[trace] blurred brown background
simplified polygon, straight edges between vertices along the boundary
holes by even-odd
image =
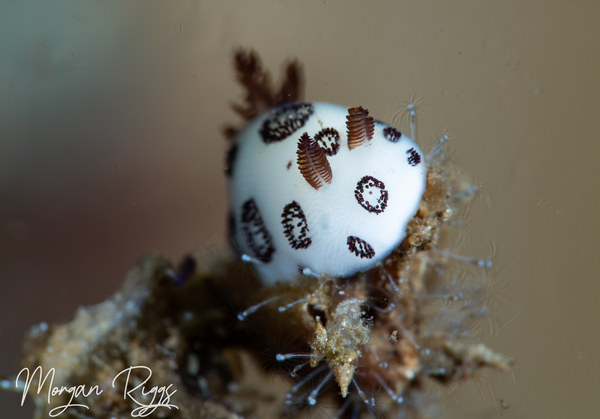
[[[516,385],[506,376],[488,372],[497,397],[510,407],[501,414],[507,418],[594,418],[600,410],[598,375],[600,371],[600,296],[598,224],[600,73],[600,2],[588,1],[421,1],[318,1],[174,2],[0,2],[0,374],[16,373],[22,335],[33,324],[69,319],[78,306],[98,303],[114,292],[125,273],[145,251],[159,251],[177,260],[185,253],[223,246],[227,197],[222,167],[225,143],[219,132],[225,122],[238,121],[227,104],[240,99],[241,90],[233,81],[231,57],[234,46],[254,47],[276,76],[284,59],[296,57],[305,65],[307,99],[366,107],[375,118],[390,121],[395,103],[414,94],[436,98],[435,108],[419,119],[419,141],[426,148],[448,126],[462,133],[454,154],[459,164],[486,186],[494,202],[493,209],[476,212],[471,223],[471,243],[465,254],[488,257],[487,242],[497,246],[499,336],[485,340],[491,347],[517,358]],[[482,401],[474,383],[467,383],[447,400],[446,417],[485,418],[496,416],[492,403]],[[32,406],[20,407],[20,396],[0,391],[0,417],[31,418]]]

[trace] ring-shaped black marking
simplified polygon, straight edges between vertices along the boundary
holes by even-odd
[[[357,257],[371,259],[375,256],[375,252],[373,248],[365,241],[355,236],[349,236],[347,239],[347,244],[350,252],[354,253]]]
[[[402,134],[400,131],[393,127],[388,127],[383,130],[384,136],[385,138],[393,143],[394,143],[398,142],[401,138]]]
[[[275,251],[271,236],[265,226],[255,201],[251,198],[242,205],[241,226],[243,232],[246,238],[246,243],[254,255],[255,258],[262,262],[267,263],[272,260],[272,256]]]
[[[315,135],[314,138],[317,143],[327,156],[332,156],[336,155],[339,150],[340,146],[340,135],[338,131],[333,128],[324,128]]]
[[[388,200],[388,192],[385,188],[384,183],[371,176],[364,176],[357,184],[355,191],[355,197],[357,201],[363,208],[372,213],[379,214],[383,212],[387,206]],[[373,205],[370,201],[371,200],[369,195],[372,195],[375,190],[379,190],[379,195]]]
[[[413,147],[405,152],[409,155],[408,159],[408,163],[413,167],[421,163],[421,156]]]
[[[314,106],[310,103],[292,103],[283,105],[271,111],[271,113],[262,123],[259,133],[266,144],[282,141],[288,137],[303,126],[309,118],[314,112]]]
[[[290,245],[293,249],[307,249],[312,243],[312,239],[306,236],[309,230],[306,217],[300,205],[295,201],[293,201],[284,207],[282,214],[282,222],[284,229],[284,234],[287,238]],[[296,237],[295,231],[296,227],[299,231],[299,233]]]

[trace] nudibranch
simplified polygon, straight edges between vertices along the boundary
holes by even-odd
[[[474,322],[490,313],[486,301],[494,285],[490,278],[491,260],[471,258],[452,253],[449,244],[459,212],[479,188],[456,170],[444,145],[452,136],[448,130],[426,155],[413,140],[392,126],[374,120],[365,108],[304,101],[301,95],[301,68],[295,60],[288,64],[281,87],[273,89],[269,73],[262,69],[256,53],[239,50],[235,55],[236,74],[246,93],[243,103],[232,106],[247,122],[243,128],[228,127],[225,132],[230,141],[225,170],[229,180],[231,206],[229,218],[230,239],[242,260],[252,263],[263,283],[257,296],[243,294],[244,309],[236,315],[240,323],[260,309],[279,317],[285,311],[285,323],[274,322],[271,314],[259,319],[256,340],[278,336],[300,346],[305,345],[306,352],[277,350],[273,355],[275,362],[298,361],[289,374],[293,377],[308,364],[315,370],[304,369],[302,379],[287,392],[284,403],[289,417],[298,417],[304,408],[315,407],[325,384],[334,378],[339,387],[339,416],[361,417],[361,411],[374,418],[377,403],[386,404],[386,414],[402,417],[413,409],[416,417],[425,408],[423,390],[430,379],[448,387],[474,376],[477,369],[487,365],[508,373],[514,361],[480,344],[472,333]],[[405,106],[414,138],[418,101],[412,101]],[[321,278],[299,287],[295,281],[301,274]],[[470,265],[487,271],[483,274],[457,273]],[[262,302],[248,306],[245,300]]]
[[[256,263],[256,268],[263,282],[270,284],[280,281],[294,281],[301,273],[319,276],[346,277],[369,269],[391,253],[404,238],[408,221],[416,214],[424,191],[427,171],[422,152],[416,143],[392,126],[374,120],[366,109],[315,102],[289,102],[264,111],[234,136],[227,163],[231,201],[230,230],[231,238],[240,253]]]

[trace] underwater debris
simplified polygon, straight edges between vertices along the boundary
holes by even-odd
[[[95,306],[79,308],[70,322],[48,326],[44,323],[32,328],[25,338],[20,373],[9,380],[20,385],[12,390],[27,394],[36,404],[34,419],[60,414],[60,418],[131,418],[133,414],[176,419],[238,419],[244,417],[263,417],[276,407],[273,387],[267,378],[258,388],[251,386],[245,376],[260,377],[248,354],[262,348],[263,342],[255,347],[245,341],[231,325],[235,320],[223,309],[229,305],[241,306],[242,296],[257,284],[250,280],[245,286],[228,287],[226,278],[232,271],[223,270],[224,278],[214,273],[197,275],[181,285],[172,275],[173,265],[158,254],[143,258],[129,274],[115,295]],[[53,395],[48,393],[63,388],[77,390]],[[142,395],[142,383],[145,393],[154,389],[157,398]],[[28,392],[24,390],[25,382],[29,382]],[[223,268],[217,262],[215,270]]]
[[[331,321],[327,330],[323,325],[319,316],[315,318],[316,327],[314,337],[311,343],[312,355],[311,366],[315,367],[324,358],[327,362],[340,388],[342,397],[346,397],[348,393],[348,387],[352,381],[357,363],[362,355],[362,347],[369,342],[370,336],[368,322],[363,319],[362,301],[357,299],[348,299],[339,304],[331,317]]]

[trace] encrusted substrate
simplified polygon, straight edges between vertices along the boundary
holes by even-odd
[[[38,395],[39,374],[35,374],[29,388],[29,395],[36,404],[35,418],[47,418],[50,412],[59,413],[61,418],[131,418],[133,414],[153,413],[150,417],[223,419],[267,417],[275,405],[276,392],[269,388],[269,380],[264,380],[264,387],[249,385],[248,375],[260,380],[248,354],[262,351],[263,343],[254,346],[235,326],[234,315],[227,308],[239,306],[240,297],[256,291],[257,283],[250,280],[241,285],[231,283],[217,273],[206,276],[197,276],[181,287],[175,285],[171,263],[159,256],[147,256],[129,273],[120,290],[112,297],[97,306],[78,309],[72,322],[50,326],[43,324],[33,327],[25,339],[21,368],[28,368],[31,374],[40,366],[44,376],[54,368],[54,380],[50,374]],[[85,386],[84,392],[69,402],[71,395],[67,392],[47,398],[50,385],[56,388]],[[143,397],[141,388],[128,393],[149,376],[148,368],[152,377],[143,385],[146,393],[156,386],[159,393],[153,403],[151,396]],[[59,406],[79,404],[89,407],[70,407],[62,412]],[[154,408],[150,407],[144,412],[138,402],[146,405],[163,404]],[[134,367],[126,389],[128,367]],[[91,388],[97,385],[102,392],[99,396],[95,390],[89,395]],[[20,376],[21,387],[27,379],[24,371]],[[220,272],[217,264],[213,272]]]

